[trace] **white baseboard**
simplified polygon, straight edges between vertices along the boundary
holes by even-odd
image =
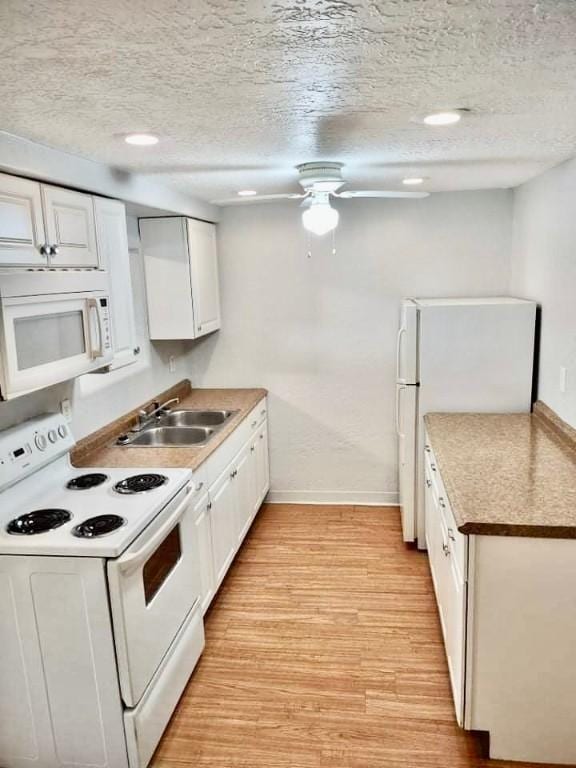
[[[355,491],[320,491],[270,490],[266,498],[267,503],[276,503],[342,505],[392,506],[397,506],[399,501],[397,492]]]

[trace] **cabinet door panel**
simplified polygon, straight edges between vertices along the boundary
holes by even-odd
[[[109,272],[112,331],[112,339],[114,350],[114,360],[111,367],[115,368],[135,362],[135,336],[134,305],[127,234],[125,206],[119,201],[100,198],[93,198],[98,249],[100,257],[100,266]]]
[[[68,190],[44,185],[42,189],[46,229],[46,237],[49,244],[57,248],[57,253],[50,256],[50,264],[54,267],[98,267],[98,260],[93,203],[92,196]]]
[[[47,257],[39,251],[45,243],[40,183],[0,173],[0,266],[47,266]]]
[[[242,542],[249,528],[253,518],[255,489],[256,483],[255,460],[255,452],[250,449],[253,447],[251,440],[241,452],[235,463],[237,475],[235,477],[237,504],[237,527],[238,543]]]
[[[214,224],[188,219],[187,224],[189,253],[195,328],[195,335],[200,336],[220,328],[220,314],[219,283],[216,242],[216,229]]]
[[[269,489],[269,465],[268,440],[267,421],[265,420],[258,431],[258,437],[256,447],[256,452],[257,470],[256,474],[257,480],[257,508],[261,505]]]
[[[210,489],[210,510],[214,572],[216,585],[220,584],[235,554],[237,542],[236,529],[236,486],[231,475],[232,469],[228,467]]]
[[[196,503],[193,511],[200,558],[200,567],[202,598],[202,613],[204,614],[209,606],[215,591],[215,579],[214,575],[212,541],[210,510],[209,505],[208,494],[204,493]]]

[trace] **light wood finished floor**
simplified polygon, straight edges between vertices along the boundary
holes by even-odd
[[[262,509],[206,619],[206,648],[151,764],[156,768],[441,768],[524,768],[527,764],[483,760],[479,737],[462,731],[455,725],[447,669],[426,555],[406,548],[401,539],[398,509],[387,508],[269,505]]]

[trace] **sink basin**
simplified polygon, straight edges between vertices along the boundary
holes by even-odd
[[[162,425],[178,427],[189,427],[202,426],[207,427],[216,426],[220,426],[236,412],[227,410],[190,410],[180,409],[171,411],[162,417]]]
[[[127,445],[136,446],[150,446],[155,447],[204,445],[212,436],[215,431],[207,427],[188,427],[166,426],[160,426],[145,429],[134,437],[131,437]]]

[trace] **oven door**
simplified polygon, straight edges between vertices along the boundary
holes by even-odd
[[[112,352],[109,328],[109,316],[108,297],[102,292],[14,297],[3,299],[1,316],[2,324],[1,338],[3,363],[1,373],[2,398],[7,399],[61,382],[106,365],[112,359]]]
[[[199,561],[192,508],[194,500],[189,486],[182,490],[118,559],[109,561],[107,566],[111,606],[122,696],[127,707],[135,707],[191,610],[199,603],[201,591]]]

